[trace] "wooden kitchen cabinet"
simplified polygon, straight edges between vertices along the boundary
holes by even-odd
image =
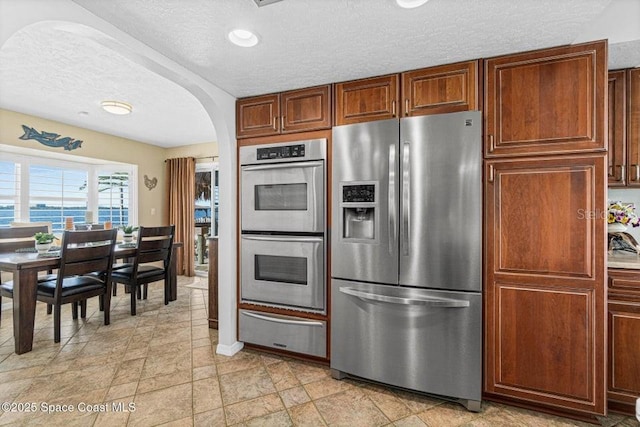
[[[627,71],[627,109],[626,113],[627,125],[627,186],[636,187],[640,187],[640,68],[636,68]]]
[[[398,104],[399,94],[399,74],[390,75],[334,84],[335,120],[335,126],[378,120],[390,119],[398,116],[400,108]]]
[[[237,138],[244,138],[271,135],[279,133],[280,129],[279,117],[280,115],[280,94],[273,94],[236,100],[236,128]]]
[[[608,184],[610,187],[625,186],[626,182],[626,171],[627,167],[626,154],[626,89],[627,72],[624,70],[608,72],[608,103],[607,107],[608,111]]]
[[[596,214],[606,208],[606,175],[604,154],[593,154],[485,160],[485,376],[484,395],[489,399],[523,404],[554,411],[565,410],[572,413],[601,414],[606,413],[605,352],[606,323],[605,314],[605,222]]]
[[[608,405],[610,409],[629,414],[635,413],[635,401],[640,395],[640,270],[609,269],[608,332]]]
[[[262,96],[240,99],[236,103],[236,122],[237,130],[236,135],[238,139],[273,135],[331,128],[331,85],[324,85],[315,87]]]
[[[479,81],[478,82],[479,60],[440,66],[405,72],[401,74],[402,88],[402,116],[411,116],[446,113],[473,110],[480,110]]]
[[[541,155],[606,150],[607,58],[607,41],[601,41],[491,58],[485,61],[485,157],[528,155]]]

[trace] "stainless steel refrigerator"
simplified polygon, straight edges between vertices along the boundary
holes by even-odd
[[[482,366],[482,171],[481,112],[465,112],[388,120],[333,127],[332,211],[331,368],[334,379],[351,375],[417,391],[448,397],[459,401],[470,410],[480,411]]]

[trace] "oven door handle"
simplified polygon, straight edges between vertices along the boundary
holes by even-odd
[[[247,240],[262,241],[266,241],[289,242],[301,242],[320,243],[324,241],[324,237],[306,236],[290,236],[268,235],[249,235],[243,234],[241,238]]]
[[[405,305],[415,305],[436,307],[449,308],[467,307],[470,305],[469,301],[430,297],[422,298],[407,298],[360,291],[349,287],[340,287],[339,289],[342,293],[366,300]]]
[[[241,311],[242,314],[251,317],[261,320],[284,324],[294,325],[313,326],[317,326],[321,327],[324,326],[323,322],[317,321],[295,320],[291,320],[279,318],[256,314],[251,312]]]
[[[255,171],[277,169],[300,168],[304,168],[323,167],[323,161],[319,161],[312,161],[294,162],[270,164],[242,166],[242,171]]]

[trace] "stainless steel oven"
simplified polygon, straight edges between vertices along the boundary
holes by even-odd
[[[245,146],[240,148],[241,177],[241,225],[243,232],[268,231],[306,233],[323,233],[325,225],[324,215],[325,207],[325,160],[326,143],[325,139],[319,139],[255,146]]]
[[[325,307],[325,286],[324,241],[323,236],[301,236],[279,235],[243,234],[241,240],[241,298],[242,302],[283,306],[305,310],[322,311]]]

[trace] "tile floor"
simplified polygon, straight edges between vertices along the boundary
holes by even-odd
[[[216,355],[217,331],[208,329],[205,290],[193,288],[207,279],[180,277],[178,300],[164,307],[162,289],[158,283],[151,287],[148,300],[138,304],[138,316],[129,316],[129,298],[121,289],[113,302],[111,325],[104,327],[96,302],[89,303],[87,320],[72,321],[70,307],[63,307],[62,343],[53,343],[52,316],[46,315],[45,305],[39,304],[37,313],[34,351],[20,356],[13,354],[11,309],[5,305],[0,328],[0,401],[13,403],[22,412],[0,411],[0,425],[129,426],[292,426],[556,426],[589,425],[570,420],[485,402],[482,413],[470,413],[458,405],[427,397],[351,380],[336,381],[330,378],[328,367],[244,349],[233,357]],[[606,426],[640,426],[636,420],[619,416],[612,416],[601,421]]]

